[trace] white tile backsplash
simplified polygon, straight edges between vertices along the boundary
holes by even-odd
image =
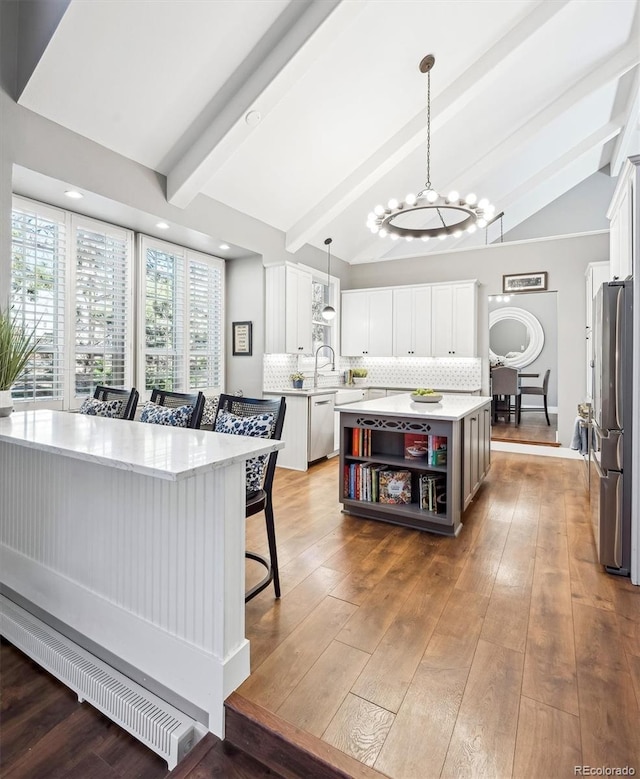
[[[363,367],[368,369],[366,384],[384,387],[431,387],[444,390],[473,391],[481,388],[482,358],[370,358],[339,358],[336,367],[340,372],[332,375],[321,375],[318,382],[319,386],[333,385],[342,380],[342,372],[350,368]],[[264,355],[264,389],[274,390],[291,385],[290,374],[297,370],[298,362],[298,355],[270,355]],[[305,372],[304,387],[311,387],[313,382],[313,371],[309,370]]]

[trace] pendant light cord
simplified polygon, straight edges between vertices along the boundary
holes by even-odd
[[[430,167],[430,118],[431,114],[430,109],[430,69],[427,73],[427,161],[427,175],[426,186],[427,190],[431,190]]]

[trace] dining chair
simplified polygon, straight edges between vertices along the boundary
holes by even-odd
[[[80,413],[98,416],[108,416],[128,420],[134,419],[140,393],[135,389],[116,388],[103,385],[97,385],[94,390],[93,399],[87,398],[80,407]]]
[[[276,599],[281,595],[276,543],[275,524],[272,499],[273,482],[278,454],[277,450],[267,455],[264,455],[248,460],[246,468],[246,518],[264,511],[267,538],[269,550],[269,558],[251,551],[245,551],[245,557],[261,564],[267,572],[263,579],[245,592],[245,603],[264,590],[273,581]],[[254,436],[281,440],[286,408],[285,398],[256,399],[220,394],[213,426],[214,432]]]
[[[140,421],[150,423],[171,425],[198,429],[200,426],[205,404],[205,397],[202,392],[192,393],[182,393],[153,388],[150,400],[152,404],[169,409],[178,409],[188,405],[193,408],[184,424],[184,418],[177,422],[172,421],[165,415],[155,413],[153,407],[145,405],[141,414]]]
[[[515,401],[513,405],[516,424],[519,424],[519,415],[521,394],[521,390],[518,379],[518,371],[516,368],[504,367],[496,367],[491,372],[491,392],[494,398],[493,405],[493,413],[494,425],[498,420],[498,416],[501,409],[501,403],[506,413],[506,420],[510,420],[512,404],[511,398],[514,397]]]
[[[547,369],[543,378],[543,382],[541,386],[521,386],[520,391],[521,395],[528,395],[543,396],[544,411],[547,423],[548,426],[550,423],[548,412],[548,389],[550,373],[550,369]],[[520,415],[522,411],[540,411],[539,407],[524,408],[524,410],[520,404],[518,411],[518,424],[520,420]]]

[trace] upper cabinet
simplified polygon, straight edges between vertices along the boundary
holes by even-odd
[[[397,288],[393,289],[393,355],[400,357],[406,356],[427,357],[432,356],[432,335],[431,316],[432,286],[427,286]]]
[[[633,250],[634,228],[634,201],[637,196],[637,180],[639,176],[640,164],[640,155],[630,158],[626,161],[620,173],[611,204],[607,215],[610,221],[610,274],[612,279],[625,279],[633,275],[634,270],[633,266],[634,262]]]
[[[312,350],[312,273],[291,265],[283,265],[266,268],[265,352],[273,353],[311,354]]]
[[[432,290],[432,356],[437,357],[475,357],[477,353],[477,283],[472,281],[453,284],[433,285]]]
[[[342,294],[341,352],[343,356],[392,356],[393,294],[392,289],[381,289],[379,290],[359,290],[347,291]]]

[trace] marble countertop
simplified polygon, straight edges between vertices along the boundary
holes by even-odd
[[[291,387],[278,389],[263,390],[263,395],[293,396],[310,397],[320,395],[333,394],[346,388],[346,384],[341,386],[310,388],[295,389]]]
[[[413,402],[410,393],[353,403],[336,407],[336,412],[349,414],[367,412],[374,414],[420,418],[430,418],[449,421],[458,421],[491,401],[490,397],[455,394],[444,394],[441,401],[436,403]]]
[[[177,481],[199,473],[213,470],[282,448],[285,443],[280,441],[158,425],[49,410],[15,412],[7,418],[0,418],[0,441],[14,444],[168,480]]]

